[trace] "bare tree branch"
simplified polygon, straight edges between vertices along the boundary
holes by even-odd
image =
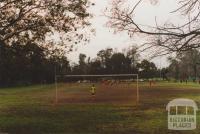
[[[156,26],[149,26],[148,28],[136,23],[135,18],[135,14],[136,16],[135,10],[141,2],[143,0],[138,0],[138,2],[134,5],[132,9],[128,7],[125,7],[125,2],[123,1],[118,2],[113,2],[112,8],[109,10],[105,11],[105,16],[109,18],[109,21],[107,22],[107,26],[112,28],[117,32],[122,31],[126,31],[131,38],[135,35],[140,34],[146,36],[150,39],[150,43],[145,43],[143,46],[147,45],[144,50],[151,49],[156,53],[160,53],[159,55],[165,54],[173,52],[179,52],[188,50],[199,47],[200,37],[199,39],[200,31],[199,21],[200,19],[200,0],[180,0],[179,3],[180,7],[170,13],[175,13],[179,12],[185,17],[189,16],[188,22],[180,26],[172,23],[166,23],[165,25],[161,26],[158,25],[156,18],[155,17]]]

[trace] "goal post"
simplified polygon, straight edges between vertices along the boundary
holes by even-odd
[[[104,74],[100,75],[55,75],[55,102],[58,103],[58,79],[59,77],[72,78],[81,78],[79,77],[84,78],[91,78],[89,77],[93,78],[92,77],[98,78],[105,77],[103,78],[110,77],[119,77],[117,78],[124,77],[134,77],[135,75],[136,79],[136,103],[138,106],[139,102],[139,97],[140,99],[139,90],[139,75],[137,74]]]

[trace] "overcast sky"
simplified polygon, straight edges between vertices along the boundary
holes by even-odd
[[[78,60],[79,53],[83,53],[92,58],[96,57],[96,55],[98,51],[109,47],[114,48],[115,48],[119,51],[123,50],[122,49],[132,45],[133,44],[137,44],[139,45],[140,40],[136,39],[131,39],[126,35],[128,34],[124,33],[113,34],[113,31],[107,27],[105,27],[105,24],[107,20],[107,18],[102,15],[102,11],[109,5],[110,0],[94,0],[95,2],[95,6],[91,7],[90,11],[94,14],[94,18],[92,20],[92,25],[96,30],[96,36],[92,37],[90,43],[86,45],[79,45],[78,51],[74,52],[73,52],[68,55],[70,61],[73,62],[77,62]],[[137,12],[135,20],[140,24],[149,25],[154,25],[155,23],[155,18],[156,16],[158,22],[161,24],[167,21],[171,21],[179,23],[181,19],[177,16],[172,15],[171,11],[176,10],[177,6],[176,0],[160,0],[160,2],[156,5],[152,5],[147,1],[149,0],[144,0],[144,2],[139,6],[138,7],[136,11]],[[164,67],[168,65],[166,58],[167,57],[159,57],[152,60],[155,64],[156,63],[157,67]],[[142,59],[146,58],[150,58],[148,56],[149,51],[144,53],[140,54]],[[139,0],[132,0],[129,4],[134,6],[134,2],[136,2]]]

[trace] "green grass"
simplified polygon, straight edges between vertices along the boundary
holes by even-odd
[[[125,104],[115,103],[102,103],[104,102],[96,103],[60,103],[57,105],[53,105],[53,102],[55,93],[55,89],[54,85],[35,86],[15,88],[6,88],[0,89],[0,132],[10,133],[29,134],[57,133],[72,134],[138,134],[164,134],[168,133],[173,134],[200,134],[200,111],[197,115],[197,129],[192,131],[171,131],[167,129],[167,113],[165,109],[166,106],[169,101],[175,98],[190,98],[195,100],[199,105],[200,101],[200,85],[191,83],[186,84],[162,82],[164,83],[157,83],[156,86],[149,87],[148,83],[140,83],[140,105],[136,106],[133,99],[130,103]],[[88,86],[74,86],[66,88],[63,84],[59,84],[59,90],[65,90],[65,94],[74,94],[79,93],[81,94],[86,92]]]

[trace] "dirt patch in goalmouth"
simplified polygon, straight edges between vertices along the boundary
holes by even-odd
[[[117,86],[97,86],[96,88],[96,92],[95,96],[92,96],[90,92],[90,88],[92,87],[86,86],[82,86],[84,87],[78,86],[76,86],[72,88],[67,88],[67,87],[60,90],[60,91],[58,94],[58,99],[59,103],[94,103],[113,104],[121,104],[136,103],[136,86],[128,86],[121,85]]]

